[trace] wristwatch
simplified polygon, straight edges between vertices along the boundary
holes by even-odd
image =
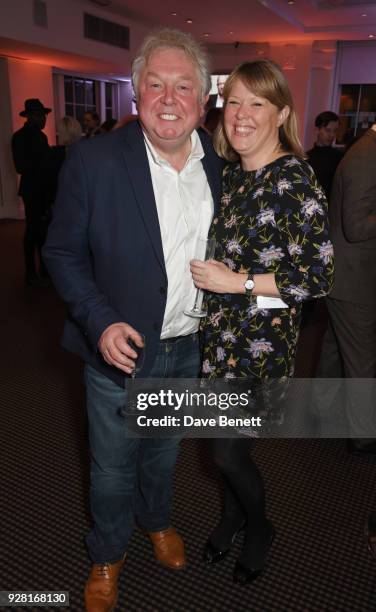
[[[247,280],[246,280],[244,284],[245,292],[248,297],[251,297],[253,289],[255,285],[253,278],[253,274],[248,274]]]

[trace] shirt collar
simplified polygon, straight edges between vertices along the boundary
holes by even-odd
[[[196,130],[194,130],[191,135],[191,151],[188,157],[185,166],[185,169],[191,161],[201,160],[205,155],[200,138]],[[154,146],[152,145],[145,132],[143,131],[144,140],[152,158],[155,163],[160,166],[171,166],[169,162],[162,157],[156,150]]]

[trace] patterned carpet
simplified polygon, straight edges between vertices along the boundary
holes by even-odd
[[[372,461],[348,455],[342,440],[263,440],[258,443],[255,456],[266,480],[269,514],[278,532],[265,573],[250,587],[237,587],[231,581],[232,568],[241,545],[240,536],[228,557],[218,566],[207,568],[201,563],[201,550],[219,513],[218,486],[205,440],[185,440],[183,444],[176,472],[174,504],[174,522],[185,538],[190,566],[183,572],[169,572],[154,561],[148,541],[139,530],[134,533],[129,548],[126,566],[121,576],[118,612],[225,612],[236,611],[267,612],[376,612],[376,563],[366,550],[363,528],[368,512],[376,508],[376,465]],[[0,312],[2,347],[0,358],[1,395],[0,460],[0,590],[65,590],[70,592],[70,610],[81,612],[83,587],[89,568],[83,537],[90,524],[87,501],[89,461],[80,363],[72,356],[59,350],[58,341],[64,316],[64,308],[52,289],[32,289],[23,284],[21,243],[23,227],[21,222],[0,222],[0,253],[2,286]],[[306,376],[317,348],[313,345],[323,330],[309,329],[303,333],[298,367]]]

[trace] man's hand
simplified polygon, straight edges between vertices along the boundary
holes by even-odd
[[[125,323],[115,323],[106,328],[99,340],[98,347],[106,363],[119,369],[129,374],[134,370],[137,357],[137,352],[128,344],[129,340],[133,341],[135,345],[141,348],[144,346],[143,339],[137,331],[129,325]]]
[[[216,293],[244,293],[244,285],[247,275],[236,273],[223,263],[215,260],[209,260],[204,262],[199,260],[192,260],[190,264],[190,268],[195,286],[200,289],[204,289]]]

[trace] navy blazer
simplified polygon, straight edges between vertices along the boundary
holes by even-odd
[[[167,279],[158,217],[143,134],[139,122],[133,122],[109,134],[80,142],[71,148],[59,179],[59,188],[49,232],[43,251],[43,256],[57,291],[67,304],[69,311],[63,334],[62,345],[120,385],[124,384],[124,372],[105,363],[98,349],[98,342],[103,331],[110,325],[117,322],[126,322],[146,336],[145,363],[140,375],[147,376],[155,359],[164,316],[167,294]],[[205,153],[202,163],[207,176],[216,209],[220,199],[223,162],[214,152],[210,138],[200,130],[199,134]]]

